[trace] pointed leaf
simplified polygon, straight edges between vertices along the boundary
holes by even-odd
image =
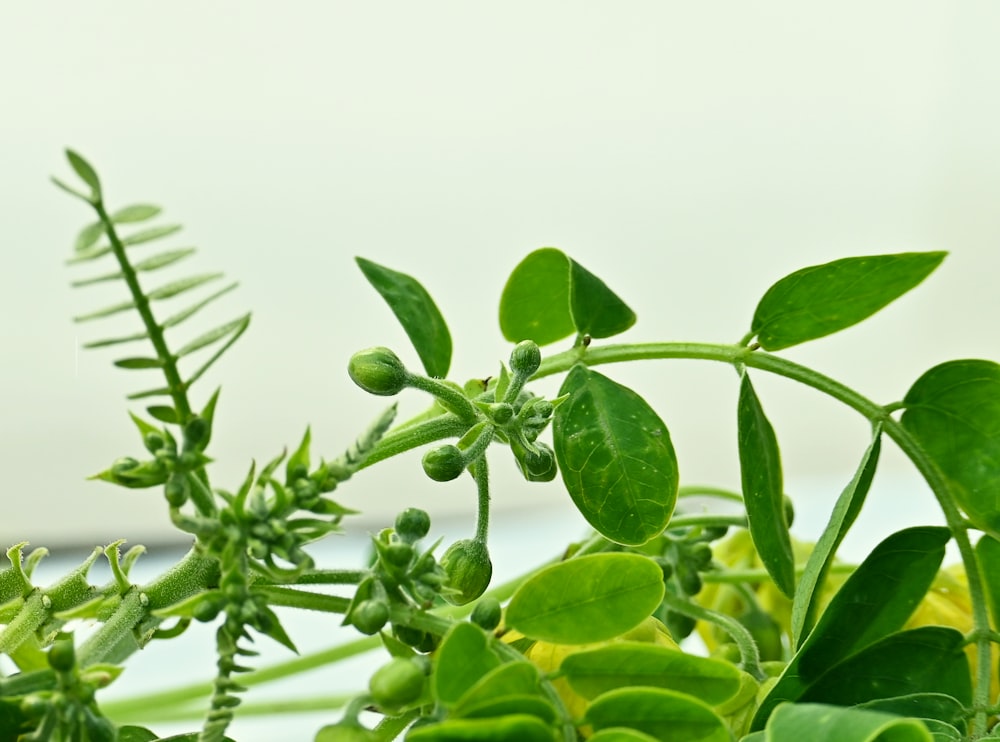
[[[983,578],[994,629],[1000,626],[1000,541],[985,533],[976,544],[975,550]]]
[[[70,186],[63,181],[53,176],[50,177],[51,182],[62,190],[77,198],[89,203],[93,203],[91,197]]]
[[[869,317],[923,281],[942,262],[946,252],[927,252],[847,258],[799,270],[780,280],[767,291],[756,308],[751,328],[762,348],[771,352],[837,332]]]
[[[185,345],[175,353],[175,357],[180,358],[190,354],[202,348],[219,340],[236,331],[242,332],[249,325],[250,317],[249,313],[237,319],[208,331],[191,341]]]
[[[93,247],[96,243],[104,234],[104,224],[99,221],[87,225],[79,233],[74,246],[74,251],[79,252],[86,251]]]
[[[177,233],[182,229],[182,225],[164,225],[166,226],[155,227],[140,231],[121,239],[121,244],[126,247],[141,244],[165,237]]]
[[[568,374],[559,392],[570,397],[555,411],[553,429],[555,454],[566,487],[577,507],[591,525],[609,539],[626,545],[640,545],[660,534],[669,522],[676,502],[679,479],[676,458],[667,427],[652,408],[634,391],[582,365],[577,365]]]
[[[592,699],[606,692],[620,688],[636,686],[664,688],[689,694],[711,705],[723,703],[737,693],[740,687],[740,672],[731,664],[703,657],[691,655],[674,648],[641,642],[624,641],[568,655],[561,663],[560,670],[567,678],[574,691],[588,699]]]
[[[138,369],[163,368],[163,363],[160,358],[138,357],[132,357],[117,360],[112,363],[117,367],[127,369]]]
[[[924,725],[918,719],[906,719],[893,715],[874,711],[815,704],[789,704],[778,707],[768,724],[766,734],[760,735],[761,742],[870,742],[932,742],[932,738]],[[753,742],[757,742],[757,735],[752,735]],[[744,738],[744,742],[749,742],[750,738]]]
[[[646,557],[630,553],[618,552],[590,555],[555,564],[538,571],[517,589],[508,606],[505,617],[507,625],[531,638],[561,644],[581,644],[608,640],[629,631],[651,615],[662,599],[664,588],[662,571],[656,563]]]
[[[880,453],[881,424],[874,429],[872,442],[863,457],[860,465],[852,480],[840,495],[825,529],[810,554],[802,577],[797,586],[792,608],[792,625],[793,645],[798,648],[813,626],[824,581],[840,544],[860,512],[872,482]]]
[[[832,666],[898,630],[904,625],[930,587],[942,562],[950,533],[946,527],[913,527],[894,533],[880,543],[845,582],[820,617],[815,627],[760,705],[753,719],[752,729],[761,729],[775,706],[782,701],[797,699]]]
[[[570,294],[571,313],[577,332],[582,335],[588,335],[594,338],[606,338],[623,332],[631,327],[636,321],[636,315],[604,282],[575,261],[571,261]]]
[[[147,407],[147,411],[150,416],[162,422],[170,424],[179,424],[179,420],[176,412],[174,408],[168,406],[159,405]]]
[[[196,252],[196,248],[188,247],[167,251],[135,263],[132,267],[138,271],[152,271],[170,265],[191,255]]]
[[[483,630],[474,624],[464,622],[455,624],[444,637],[436,653],[432,682],[435,698],[447,707],[455,706],[461,699],[482,677],[501,664],[498,657],[489,646],[489,639]]]
[[[452,340],[444,319],[431,296],[419,282],[410,276],[390,269],[358,256],[356,261],[367,279],[387,303],[399,321],[418,354],[428,375],[433,377],[444,378],[449,370],[452,353]]]
[[[878,699],[858,704],[859,708],[895,714],[899,716],[916,717],[924,720],[933,719],[964,730],[968,720],[966,707],[954,697],[938,693],[917,693]]]
[[[655,688],[634,687],[609,692],[595,699],[586,710],[585,721],[598,730],[620,727],[634,729],[658,739],[673,742],[728,742],[732,739],[728,727],[710,706],[686,694]]]
[[[155,396],[170,396],[170,390],[167,386],[154,389],[141,391],[128,394],[126,398],[130,400],[140,399]]]
[[[238,283],[234,282],[203,299],[191,306],[165,319],[161,324],[162,328],[166,328],[177,325],[203,308],[211,302],[236,288]]]
[[[298,469],[308,472],[310,462],[311,429],[307,426],[304,436],[298,447],[289,458],[286,465],[286,484],[291,486],[293,482],[293,478],[297,476]]]
[[[81,156],[73,150],[66,149],[65,153],[70,165],[76,173],[92,190],[92,199],[98,202],[101,198],[101,184],[94,168]]]
[[[944,363],[933,368],[920,377],[907,393],[901,423],[918,441],[948,479],[953,494],[974,525],[995,535],[1000,534],[1000,365],[986,360],[959,360]]]
[[[239,339],[249,326],[250,315],[245,315],[245,322],[241,323],[220,348],[189,378],[185,382],[186,388],[189,388]]]
[[[190,290],[211,281],[216,280],[222,277],[223,273],[212,273],[193,276],[172,282],[159,287],[148,293],[148,298],[152,300],[161,300],[169,298]]]
[[[90,349],[143,340],[148,338],[148,332],[144,331],[132,335],[98,340],[85,343],[83,346],[86,349]]]
[[[548,247],[533,251],[516,266],[507,281],[501,296],[499,312],[500,327],[505,338],[513,343],[528,339],[544,346],[573,334],[575,328],[570,308],[570,280],[571,260],[557,248]]]
[[[738,406],[738,445],[744,501],[752,540],[765,567],[779,589],[787,596],[792,597],[795,587],[794,560],[788,524],[785,514],[780,455],[774,431],[763,411],[748,375],[744,372],[742,376]]]
[[[162,210],[159,206],[148,204],[136,204],[122,208],[111,214],[112,221],[116,223],[131,223],[145,221],[153,218],[160,214]]]
[[[73,322],[82,322],[91,320],[101,318],[133,309],[136,306],[134,301],[129,300],[124,302],[107,307],[85,315],[79,315],[73,318]]]

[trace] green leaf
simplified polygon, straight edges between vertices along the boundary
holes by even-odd
[[[520,586],[511,599],[506,612],[506,624],[530,638],[561,644],[581,644],[608,640],[630,630],[647,618],[660,603],[664,592],[662,571],[656,563],[646,557],[630,553],[617,552],[584,556],[549,566],[537,572]]]
[[[584,720],[598,730],[624,727],[637,730],[658,739],[673,742],[730,742],[731,738],[728,728],[710,706],[688,695],[663,689],[637,687],[611,691],[595,699],[587,708]]]
[[[243,333],[249,324],[251,315],[247,313],[241,317],[212,329],[204,333],[183,346],[174,354],[177,359],[190,354],[227,336],[235,332]]]
[[[432,684],[435,696],[439,702],[448,707],[454,706],[482,677],[501,664],[498,657],[489,646],[489,637],[476,625],[464,622],[455,624],[444,637],[437,651],[432,678]]]
[[[182,225],[165,225],[163,226],[155,227],[140,231],[121,239],[121,244],[127,247],[142,244],[174,234],[178,232],[182,229]]]
[[[111,220],[116,223],[131,223],[145,221],[153,218],[160,214],[162,210],[159,206],[148,204],[136,204],[122,208],[111,214]]]
[[[514,343],[529,339],[541,346],[560,340],[574,333],[575,326],[570,308],[570,259],[557,248],[548,247],[533,251],[516,266],[507,281],[500,298],[499,317],[501,331],[506,339]]]
[[[894,533],[877,545],[836,594],[801,647],[758,708],[752,723],[753,730],[762,728],[769,714],[780,701],[799,699],[828,669],[868,646],[899,630],[906,622],[930,587],[941,565],[950,533],[946,527],[913,527]]]
[[[880,452],[881,424],[874,428],[872,442],[862,458],[860,465],[853,478],[838,498],[826,527],[810,554],[802,577],[797,586],[793,602],[791,626],[794,646],[798,648],[813,626],[824,581],[839,546],[860,512],[874,476]]]
[[[147,408],[147,413],[153,418],[165,423],[172,424],[179,424],[179,420],[176,412],[174,408],[168,406],[156,405]]]
[[[554,732],[552,727],[538,718],[527,714],[513,714],[502,717],[481,719],[451,719],[438,723],[413,728],[406,735],[406,742],[554,742]]]
[[[135,302],[131,300],[117,304],[112,305],[90,313],[73,317],[73,322],[82,322],[105,317],[135,308]]]
[[[92,193],[91,200],[96,201],[101,200],[101,185],[95,170],[84,158],[74,151],[70,149],[66,149],[65,153],[69,163],[78,176],[91,188]]]
[[[139,369],[162,368],[163,364],[162,360],[158,358],[140,357],[131,357],[117,360],[112,363],[117,367],[127,369]]]
[[[788,704],[778,706],[767,726],[766,733],[761,739],[767,742],[874,742],[933,742],[926,728],[919,720],[902,718],[880,712],[816,704]]]
[[[639,642],[616,642],[610,645],[568,655],[559,666],[575,692],[588,699],[592,699],[608,691],[623,687],[638,686],[662,688],[686,693],[712,705],[723,703],[737,693],[740,687],[740,673],[732,664],[688,654],[674,648]]]
[[[390,269],[358,256],[356,261],[367,279],[387,303],[399,321],[418,354],[428,375],[433,377],[444,378],[449,370],[452,354],[452,339],[444,319],[429,293],[418,281],[410,276]]]
[[[203,274],[189,277],[172,282],[159,287],[151,291],[147,295],[150,300],[164,300],[195,288],[206,283],[222,277],[223,273]]]
[[[88,349],[111,346],[112,345],[121,344],[143,340],[148,338],[148,332],[143,331],[132,335],[113,338],[107,338],[88,342],[83,344],[83,348]]]
[[[596,338],[606,338],[623,332],[631,327],[636,322],[636,315],[604,282],[575,261],[571,261],[570,290],[570,305],[574,324],[578,333]]]
[[[901,423],[918,441],[948,479],[951,491],[976,528],[1000,535],[1000,365],[986,360],[959,360],[944,363],[933,368],[920,377],[906,394]]]
[[[164,328],[174,326],[182,322],[216,299],[230,292],[238,286],[238,282],[234,282],[194,304],[167,318],[160,324]]]
[[[559,715],[553,704],[540,696],[532,694],[523,694],[517,695],[511,694],[489,698],[483,698],[472,704],[462,704],[453,711],[453,718],[494,718],[517,714],[533,716],[548,724],[553,724]]]
[[[738,445],[744,501],[751,536],[762,562],[778,588],[787,596],[792,597],[795,589],[794,556],[785,512],[780,455],[773,428],[765,415],[747,374],[742,374],[738,406]]]
[[[582,365],[577,365],[568,373],[559,393],[570,397],[556,409],[553,427],[554,450],[565,485],[576,506],[591,525],[608,539],[627,545],[640,545],[659,535],[669,522],[676,502],[679,478],[676,459],[667,427],[651,407],[634,391]]]
[[[486,702],[509,696],[521,698],[539,693],[540,676],[537,667],[529,661],[517,661],[495,667],[478,680],[463,696],[453,712],[457,716],[476,715],[472,712]]]
[[[623,727],[612,727],[604,729],[589,737],[589,742],[657,742],[657,739],[641,732]]]
[[[799,699],[804,702],[819,702],[849,706],[877,699],[921,693],[935,693],[950,696],[968,706],[972,701],[971,675],[967,655],[963,652],[964,636],[955,629],[938,626],[925,626],[893,634],[867,647],[824,672]]]
[[[81,252],[89,250],[104,234],[104,224],[99,221],[87,225],[79,233],[74,246],[74,252]]]
[[[196,252],[196,248],[188,247],[163,252],[134,264],[133,268],[138,271],[152,271],[172,264]]]
[[[1000,625],[1000,541],[985,533],[977,543],[975,549],[977,559],[980,565],[980,570],[983,578],[994,629]]]
[[[152,742],[159,739],[158,735],[148,729],[136,726],[123,726],[118,729],[118,742]]]
[[[799,270],[780,280],[767,291],[756,308],[751,327],[761,347],[770,351],[782,349],[836,332],[864,320],[917,285],[939,265],[945,256],[945,252],[929,252],[847,258]]]
[[[942,722],[962,730],[966,728],[968,718],[965,706],[954,697],[938,693],[916,693],[870,701],[857,705],[858,708],[894,714],[898,716],[921,718],[925,720],[930,719]]]

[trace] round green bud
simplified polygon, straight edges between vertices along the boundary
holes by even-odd
[[[369,681],[369,691],[377,705],[384,710],[390,711],[402,708],[419,698],[426,682],[426,675],[420,666],[408,659],[396,657],[375,671]]]
[[[48,652],[48,661],[51,667],[59,672],[67,672],[71,670],[75,663],[75,650],[73,642],[71,639],[56,641]]]
[[[405,567],[409,565],[414,556],[414,552],[413,548],[410,544],[402,542],[394,542],[383,548],[381,553],[386,562],[395,567]]]
[[[214,620],[222,609],[224,605],[224,598],[220,595],[214,594],[204,596],[192,607],[192,617],[199,622],[206,623]]]
[[[793,503],[790,497],[784,494],[783,499],[784,514],[786,522],[789,527],[793,524],[795,513]]]
[[[522,472],[528,481],[553,481],[557,472],[557,467],[554,453],[550,447],[544,443],[536,442],[534,450],[526,449],[522,459]]]
[[[375,599],[361,601],[351,612],[350,621],[362,634],[373,635],[379,632],[387,622],[389,618],[389,607],[384,601]]]
[[[193,416],[185,425],[183,429],[183,436],[185,443],[185,448],[192,448],[199,449],[204,447],[203,442],[207,439],[210,432],[209,422],[199,416]]]
[[[513,350],[510,357],[510,367],[512,372],[523,377],[529,377],[537,371],[541,363],[541,355],[539,347],[536,343],[530,340],[526,340],[517,344]]]
[[[180,508],[187,502],[189,494],[189,485],[186,474],[174,471],[170,476],[165,485],[164,494],[167,501],[170,506],[176,508]]]
[[[421,509],[412,507],[404,510],[397,517],[395,523],[395,532],[403,539],[410,542],[416,541],[426,536],[430,529],[431,521],[427,512]]]
[[[415,647],[419,645],[425,638],[425,633],[426,632],[403,625],[399,625],[393,624],[393,633],[397,639],[408,646]]]
[[[486,597],[479,601],[475,606],[470,616],[470,620],[485,630],[490,631],[494,630],[499,625],[502,615],[502,610],[499,601],[493,597]]]
[[[144,435],[144,444],[146,448],[150,453],[154,454],[162,448],[164,447],[166,442],[163,436],[157,432],[150,432]]]
[[[384,396],[396,395],[407,386],[409,375],[404,365],[391,349],[379,346],[360,351],[354,354],[349,361],[348,370],[351,379],[364,390],[372,394]]]
[[[443,592],[442,596],[449,602],[456,605],[464,605],[481,596],[489,585],[492,575],[492,565],[486,544],[479,540],[463,539],[452,544],[442,557],[441,564],[447,578],[446,586],[452,590]]]
[[[461,450],[455,445],[447,444],[427,452],[422,459],[423,470],[431,479],[441,482],[454,480],[463,472],[466,466],[466,460]]]
[[[514,415],[514,410],[511,404],[503,402],[500,402],[489,405],[489,413],[493,422],[498,425],[503,425],[510,421]]]
[[[680,586],[686,595],[691,596],[697,595],[701,591],[703,584],[702,578],[696,570],[692,569],[682,569],[677,570],[677,575]]]
[[[711,547],[707,544],[703,542],[699,542],[692,545],[688,551],[688,557],[691,564],[696,570],[703,571],[710,565],[713,556]]]

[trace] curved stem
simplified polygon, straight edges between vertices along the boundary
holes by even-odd
[[[912,462],[931,489],[940,506],[946,522],[956,542],[966,572],[974,625],[980,637],[977,641],[977,669],[975,681],[973,735],[979,735],[986,729],[989,700],[991,662],[990,641],[984,636],[990,625],[980,569],[967,530],[967,525],[949,489],[946,479],[932,460],[905,428],[891,416],[889,410],[829,377],[785,359],[749,347],[700,343],[646,343],[642,344],[619,344],[566,351],[544,359],[534,377],[542,377],[567,370],[579,361],[589,366],[627,361],[676,358],[708,360],[760,369],[800,382],[842,402],[864,416],[872,423],[881,423],[885,432]]]

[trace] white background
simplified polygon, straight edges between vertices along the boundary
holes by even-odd
[[[250,309],[255,313],[249,332],[191,395],[197,406],[221,383],[212,483],[234,490],[252,459],[266,461],[312,426],[317,455],[336,456],[384,405],[351,385],[344,368],[352,351],[378,343],[392,346],[415,368],[418,360],[389,312],[352,262],[358,254],[419,277],[435,296],[456,338],[453,379],[490,376],[509,352],[495,321],[497,300],[509,271],[537,246],[557,245],[603,279],[635,308],[640,321],[623,339],[734,342],[746,332],[756,302],[771,283],[795,269],[845,256],[944,249],[951,255],[926,283],[875,318],[842,334],[783,352],[886,403],[898,400],[923,370],[958,357],[999,358],[1000,192],[1000,5],[992,2],[856,2],[406,3],[82,2],[4,3],[0,11],[0,229],[5,261],[0,277],[0,454],[4,467],[0,541],[47,545],[174,539],[160,496],[83,480],[119,456],[142,454],[123,395],[158,383],[153,373],[114,370],[115,351],[82,351],[85,341],[137,329],[135,318],[76,325],[68,318],[120,300],[123,286],[70,290],[69,281],[108,268],[63,266],[88,211],[50,185],[48,174],[72,177],[61,150],[72,146],[96,164],[111,208],[139,201],[159,202],[187,230],[161,247],[197,245],[201,252],[162,279],[221,268],[242,287],[175,335],[177,342]],[[693,361],[601,370],[648,396],[671,429],[683,480],[736,487],[735,374],[728,368]],[[866,422],[811,392],[759,374],[754,380],[783,447],[787,489],[798,503],[800,535],[813,535],[868,442]],[[417,453],[360,475],[339,493],[346,504],[366,511],[358,530],[379,528],[404,504],[420,504],[437,517],[471,509],[474,494],[467,482],[437,485],[423,478]],[[935,520],[933,502],[890,445],[865,516],[871,524]],[[545,505],[545,519],[568,510],[560,485],[526,485],[497,454],[495,502],[500,509]],[[425,400],[407,394],[402,414],[421,410]]]

